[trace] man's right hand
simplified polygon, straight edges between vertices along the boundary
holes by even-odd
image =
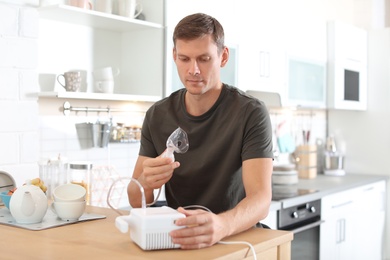
[[[159,188],[169,181],[173,174],[174,170],[180,166],[180,162],[174,161],[170,158],[163,158],[160,156],[156,158],[149,158],[143,161],[143,170],[138,180],[145,189],[157,189]]]

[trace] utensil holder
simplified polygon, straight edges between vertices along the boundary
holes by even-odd
[[[316,178],[317,174],[317,149],[316,145],[301,145],[296,148],[294,155],[296,162],[298,173],[298,177],[300,178],[307,179],[311,179]]]
[[[92,125],[92,135],[94,147],[103,147],[101,148],[107,147],[110,138],[111,124],[109,123],[99,123],[99,122]]]

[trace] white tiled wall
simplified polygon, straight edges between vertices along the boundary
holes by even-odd
[[[0,118],[1,122],[0,133],[0,171],[4,171],[12,174],[17,184],[22,184],[25,180],[38,175],[38,171],[37,160],[39,156],[39,143],[38,139],[39,127],[38,107],[37,98],[30,94],[39,90],[37,79],[36,69],[38,64],[37,45],[39,16],[35,6],[38,6],[38,1],[0,1],[0,105]]]

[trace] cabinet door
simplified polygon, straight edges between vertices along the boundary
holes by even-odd
[[[327,196],[322,199],[322,217],[325,222],[321,227],[320,240],[320,259],[355,259],[359,260],[372,259],[382,259],[383,239],[385,216],[385,200],[386,184],[384,180],[373,184],[366,185],[346,191]]]
[[[333,214],[329,214],[326,218],[325,222],[320,226],[320,258],[321,260],[325,260],[338,259],[338,243],[337,243],[339,235],[338,232],[339,229],[337,225],[338,221],[338,216]]]
[[[328,26],[328,107],[336,109],[367,110],[367,53],[368,47],[367,32],[363,29],[344,23],[337,21],[329,21]]]
[[[382,181],[373,184],[362,186],[357,195],[356,202],[358,211],[356,221],[357,219],[355,232],[359,233],[357,248],[359,248],[359,254],[355,259],[382,259],[382,250],[384,241],[383,238],[385,222],[385,192],[386,182]]]
[[[355,190],[349,190],[351,191],[342,192],[327,196],[322,199],[322,218],[325,222],[321,225],[320,232],[320,259],[352,259],[353,250],[349,250],[349,246],[354,244],[354,231],[355,205]]]
[[[325,62],[314,61],[310,60],[293,57],[289,57],[287,66],[288,70],[287,74],[288,80],[288,89],[287,91],[288,105],[301,106],[299,107],[326,108],[326,71]]]

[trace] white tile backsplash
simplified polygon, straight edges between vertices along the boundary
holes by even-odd
[[[20,15],[19,24],[20,22],[19,30],[19,34],[21,37],[34,38],[34,39],[38,37],[39,35],[39,14],[35,9],[27,8],[21,8],[20,11]]]
[[[0,153],[0,165],[3,164],[15,164],[19,162],[19,145],[18,134],[14,133],[0,133],[1,152]]]
[[[30,132],[25,132],[20,135],[20,162],[23,163],[35,163],[37,162],[39,158],[39,154],[36,152],[36,148],[39,147],[39,135],[37,131],[34,131]]]
[[[17,36],[18,34],[18,28],[19,22],[18,17],[19,11],[19,7],[14,5],[10,5],[2,4],[0,2],[0,25],[1,23],[0,30],[0,35],[11,36]]]
[[[2,121],[0,132],[0,170],[5,171],[12,175],[16,181],[17,187],[21,185],[28,179],[34,178],[38,176],[38,170],[37,159],[39,156],[39,118],[37,97],[29,94],[37,91],[37,78],[35,75],[38,62],[38,55],[37,40],[39,28],[35,28],[39,21],[39,16],[36,7],[39,1],[18,1],[1,1],[0,6],[0,111],[0,117]]]
[[[38,119],[39,121],[38,112],[38,105],[36,101],[0,101],[0,117],[2,121],[0,133],[14,131],[12,132],[34,131],[38,131]]]
[[[0,68],[0,91],[1,93],[0,100],[17,100],[19,96],[18,80],[19,78],[19,70],[12,68]]]
[[[39,92],[38,75],[35,70],[20,70],[19,75],[20,95],[20,99],[23,100],[32,100],[36,101],[37,93]]]

